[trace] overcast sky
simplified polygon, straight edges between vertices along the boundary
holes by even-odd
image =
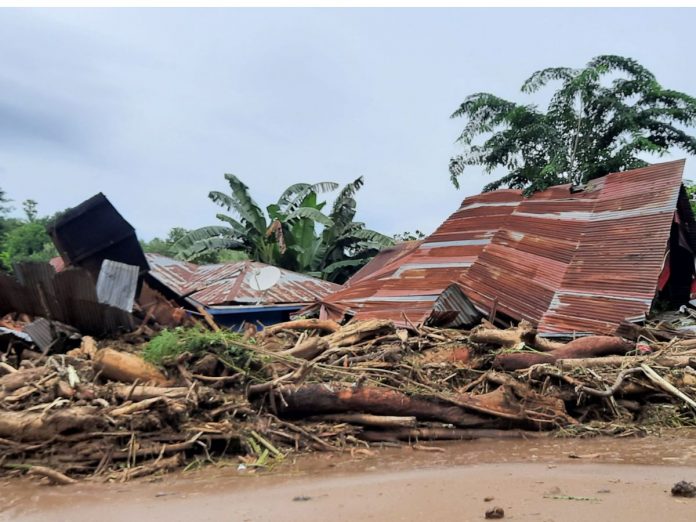
[[[225,190],[224,172],[234,173],[249,185],[256,200],[264,206],[276,200],[281,190],[293,182],[333,180],[344,183],[364,174],[367,183],[358,196],[358,217],[371,227],[389,234],[418,228],[429,233],[469,195],[477,193],[489,178],[477,171],[466,172],[460,191],[450,185],[447,167],[462,122],[448,118],[467,94],[485,90],[516,100],[528,100],[518,89],[530,73],[546,66],[583,66],[592,56],[611,53],[633,57],[654,72],[663,86],[695,94],[696,11],[673,9],[498,9],[306,9],[0,10],[0,185],[13,200],[18,216],[22,199],[35,198],[43,215],[74,205],[101,190],[145,239],[165,235],[171,226],[195,227],[215,223],[216,206],[206,198],[210,190]],[[687,177],[696,178],[696,160],[687,161]]]

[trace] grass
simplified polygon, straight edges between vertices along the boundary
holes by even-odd
[[[191,328],[180,327],[169,330],[164,330],[148,342],[143,351],[142,355],[145,360],[154,364],[162,365],[173,360],[182,353],[188,352],[195,355],[207,352],[212,352],[238,362],[242,359],[248,359],[251,353],[246,347],[241,334],[224,330],[215,332],[199,328]]]

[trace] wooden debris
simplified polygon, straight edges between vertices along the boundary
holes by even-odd
[[[142,358],[137,355],[126,352],[118,351],[111,348],[103,348],[98,351],[94,357],[94,366],[106,378],[123,382],[131,382],[151,383],[159,385],[166,385],[169,381],[164,374],[151,364],[145,362]]]
[[[342,327],[336,322],[331,320],[309,319],[304,319],[281,323],[268,327],[266,327],[263,331],[264,336],[271,336],[279,332],[289,330],[318,330],[331,333],[338,331]]]
[[[234,337],[207,332],[202,344],[184,345],[180,352],[162,358],[162,368],[146,362],[121,339],[99,349],[97,340],[84,336],[81,347],[64,355],[37,355],[23,362],[4,359],[0,374],[0,474],[43,464],[33,474],[61,484],[77,479],[128,480],[236,454],[249,466],[264,467],[296,450],[342,451],[346,447],[358,451],[373,442],[408,443],[429,451],[422,441],[551,436],[557,427],[581,434],[586,420],[607,424],[607,433],[615,433],[619,425],[634,430],[639,419],[655,401],[678,406],[684,421],[696,406],[696,339],[680,339],[670,332],[669,342],[651,341],[646,350],[645,328],[638,346],[619,337],[593,336],[562,343],[540,339],[528,323],[503,331],[486,322],[471,332],[420,325],[403,330],[384,320],[352,321],[342,327],[331,321],[301,320],[266,328],[263,333]],[[182,330],[185,341],[192,331]]]

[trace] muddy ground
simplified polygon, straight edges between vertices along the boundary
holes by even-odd
[[[696,521],[696,500],[671,497],[670,488],[678,480],[696,481],[696,429],[674,432],[661,437],[529,440],[525,441],[473,441],[432,445],[417,450],[410,447],[374,449],[350,454],[322,453],[289,458],[269,472],[238,471],[236,462],[127,483],[104,484],[84,483],[75,486],[49,487],[27,479],[2,482],[3,500],[0,521],[136,521],[161,522],[192,521],[260,521],[421,520],[483,520],[486,510],[498,506],[505,510],[505,520],[532,521]]]

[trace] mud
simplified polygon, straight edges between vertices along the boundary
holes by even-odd
[[[287,460],[269,472],[237,471],[237,462],[132,483],[118,484],[83,483],[75,486],[51,487],[26,480],[5,481],[2,485],[3,499],[0,521],[37,522],[60,520],[99,522],[146,520],[150,522],[200,521],[371,520],[483,520],[486,511],[496,506],[505,509],[505,519],[531,521],[650,520],[695,521],[696,500],[671,497],[670,487],[679,480],[696,481],[696,434],[693,429],[664,437],[577,440],[567,439],[512,441],[476,441],[431,445],[445,451],[416,450],[410,447],[373,449],[346,454],[321,453]]]

